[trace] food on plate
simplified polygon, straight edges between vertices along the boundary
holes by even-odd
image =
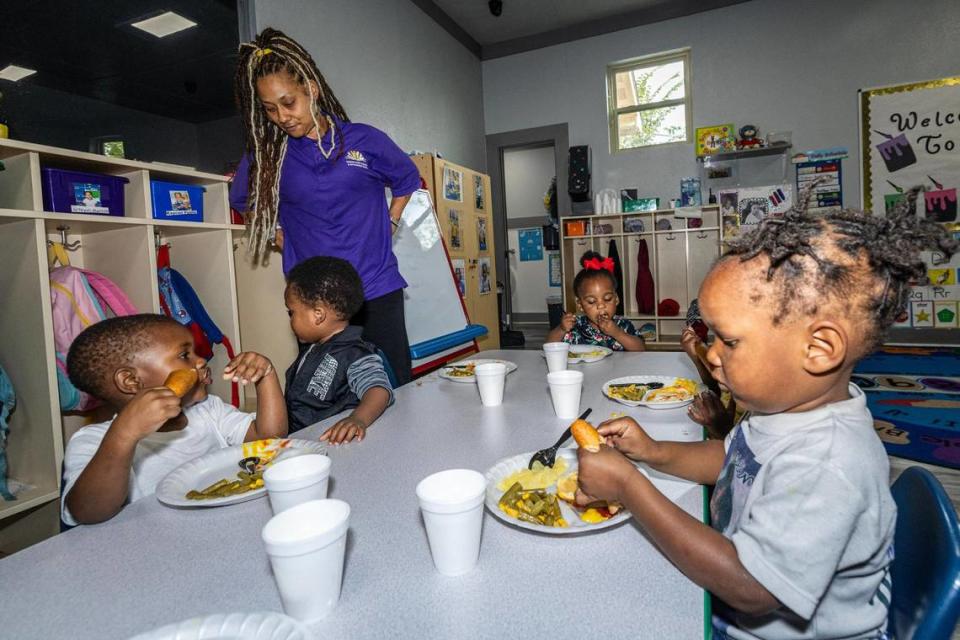
[[[571,426],[571,432],[579,447],[591,452],[598,452],[603,439],[595,428],[591,424],[584,420],[578,418]]]
[[[553,468],[547,467],[538,461],[534,462],[532,469],[521,469],[507,476],[496,485],[499,490],[504,491],[516,483],[520,483],[523,489],[528,490],[546,489],[554,484],[568,469],[568,462],[562,457],[557,457]]]
[[[498,502],[498,506],[503,512],[512,517],[529,523],[552,527],[567,527],[569,523],[562,517],[557,496],[549,493],[542,489],[534,490],[525,490],[521,484],[517,482],[510,486]]]
[[[201,490],[190,490],[185,497],[191,500],[202,500],[226,497],[240,494],[263,487],[262,471],[251,473],[239,471],[236,480],[222,479]]]
[[[619,512],[622,507],[617,503],[609,503],[605,501],[600,501],[588,504],[585,508],[575,505],[575,498],[578,485],[578,475],[576,471],[557,481],[557,497],[571,504],[583,521],[594,524],[605,521]]]
[[[199,375],[197,369],[179,369],[171,372],[167,377],[163,385],[171,390],[180,398],[184,397],[199,381]]]
[[[598,349],[583,351],[572,351],[568,353],[568,358],[571,359],[592,358],[599,357],[604,357],[608,352],[604,350]]]
[[[473,363],[462,365],[454,365],[445,367],[446,374],[452,377],[470,377],[474,375],[475,364]]]
[[[686,401],[693,397],[693,392],[684,387],[675,384],[670,386],[655,390],[649,392],[646,398],[646,402],[651,403],[660,403]]]
[[[642,401],[644,397],[650,389],[649,385],[639,384],[617,384],[608,386],[608,395],[614,398],[637,402]]]
[[[674,381],[673,386],[678,387],[685,389],[690,392],[691,396],[697,394],[698,384],[693,380],[685,378],[678,378]]]
[[[239,465],[249,473],[256,471],[261,471],[274,460],[279,453],[290,446],[292,440],[285,438],[270,438],[247,442],[242,445],[242,459]]]

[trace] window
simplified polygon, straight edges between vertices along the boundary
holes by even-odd
[[[607,66],[608,102],[611,150],[618,151],[654,145],[689,141],[689,134],[692,127],[692,111],[689,86],[690,70],[690,49],[685,49],[614,64]]]

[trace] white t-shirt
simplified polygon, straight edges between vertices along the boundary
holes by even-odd
[[[891,592],[890,565],[892,559],[896,509],[888,486],[889,466],[885,451],[875,432],[863,392],[851,383],[848,400],[826,405],[808,412],[747,416],[727,437],[725,462],[711,501],[712,526],[733,542],[744,568],[785,606],[765,616],[749,616],[717,604],[714,610],[715,638],[774,638],[798,640],[812,638],[878,638],[885,631]]]
[[[156,485],[171,471],[180,465],[213,450],[242,443],[255,415],[242,412],[211,394],[207,399],[183,410],[189,422],[184,429],[178,431],[156,432],[140,440],[135,450],[129,478],[128,503],[155,493]],[[61,501],[61,518],[69,525],[77,525],[66,505],[66,498],[75,482],[97,451],[116,415],[110,421],[86,426],[77,431],[69,440],[64,459],[64,485]]]

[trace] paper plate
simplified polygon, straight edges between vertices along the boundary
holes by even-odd
[[[259,612],[257,613],[242,613],[220,614],[193,618],[159,628],[155,630],[135,636],[129,640],[310,640],[314,638],[302,623],[286,615],[274,612]]]
[[[204,508],[233,504],[257,498],[266,493],[265,486],[241,494],[204,500],[192,500],[185,497],[190,490],[200,490],[211,485],[221,479],[236,479],[236,475],[240,468],[238,463],[243,457],[243,445],[236,445],[211,452],[180,465],[161,480],[156,489],[156,497],[163,503],[171,506]],[[310,453],[326,454],[326,444],[315,441],[299,439],[289,439],[289,446],[279,454],[277,459]]]
[[[607,520],[597,523],[589,523],[582,520],[572,506],[561,500],[559,503],[562,514],[569,527],[554,527],[526,522],[512,517],[501,510],[497,504],[504,492],[496,487],[500,481],[519,470],[526,469],[529,461],[534,452],[528,452],[500,460],[485,473],[487,484],[485,500],[486,507],[497,518],[510,525],[529,530],[552,535],[568,535],[603,530],[620,524],[631,518],[630,514],[623,509]],[[560,449],[557,453],[557,458],[563,457],[568,463],[568,473],[578,470],[577,449]],[[556,485],[547,488],[548,493],[555,493]],[[644,470],[638,468],[638,472],[648,476]]]
[[[628,384],[646,384],[652,382],[661,383],[664,387],[672,385],[679,376],[652,376],[629,376],[613,379],[604,383],[602,390],[605,395],[612,400],[628,406],[642,406],[653,409],[672,409],[687,406],[693,402],[694,396],[686,400],[666,402],[654,402],[629,400],[611,395],[609,390],[611,385]],[[698,384],[696,389],[700,390],[702,386]],[[644,398],[649,397],[649,390]]]
[[[456,375],[458,370],[462,371],[464,367],[486,363],[502,363],[506,365],[506,373],[509,374],[517,369],[517,365],[510,361],[495,359],[481,359],[464,360],[449,364],[440,368],[438,376],[454,382],[467,383],[475,383],[476,379],[472,373],[466,374],[465,370],[462,375]]]
[[[591,345],[570,345],[568,356],[568,364],[581,363],[579,362],[590,363],[602,360],[613,353],[613,350],[605,346]]]

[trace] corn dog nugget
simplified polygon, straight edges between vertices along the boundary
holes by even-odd
[[[578,446],[590,452],[598,452],[603,441],[603,439],[595,428],[591,424],[584,420],[578,419],[571,425],[571,432]]]
[[[181,369],[172,371],[165,380],[164,385],[175,393],[180,398],[184,397],[199,381],[199,375],[196,369]]]

